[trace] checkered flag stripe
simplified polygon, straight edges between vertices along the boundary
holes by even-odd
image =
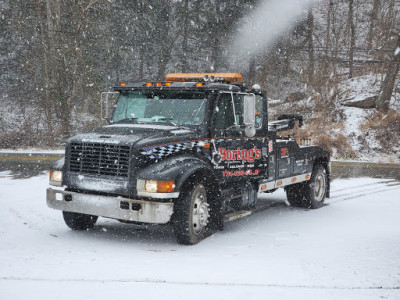
[[[151,159],[158,159],[166,157],[185,150],[189,148],[188,147],[182,143],[177,143],[175,144],[165,145],[153,147],[145,148],[141,149],[141,154],[147,156]]]
[[[161,159],[186,150],[198,149],[204,146],[205,143],[214,142],[219,143],[227,140],[225,139],[218,139],[214,140],[212,139],[210,140],[194,141],[181,143],[169,144],[146,148],[142,148],[140,152],[142,155],[146,156],[151,159]],[[254,140],[259,138],[247,138],[244,140]],[[232,142],[234,139],[227,139]]]

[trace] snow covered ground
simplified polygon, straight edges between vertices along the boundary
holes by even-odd
[[[168,226],[144,227],[123,224],[112,220],[100,219],[95,228],[89,231],[77,232],[69,230],[63,222],[61,213],[47,208],[45,202],[46,174],[26,179],[15,179],[7,172],[0,172],[0,299],[116,299],[120,297],[135,299],[366,299],[400,299],[400,184],[394,180],[365,178],[339,179],[332,183],[332,197],[323,208],[316,210],[295,209],[286,205],[283,190],[262,198],[262,203],[271,205],[256,214],[228,224],[225,231],[216,233],[196,246],[182,246],[177,244],[172,231]]]

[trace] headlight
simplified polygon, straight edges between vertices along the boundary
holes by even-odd
[[[62,171],[56,170],[50,170],[49,177],[49,181],[50,185],[58,186],[62,186],[62,183],[63,175]]]
[[[157,181],[147,180],[145,182],[145,191],[148,192],[156,193],[157,191]]]
[[[175,185],[174,181],[165,181],[145,180],[138,180],[138,191],[142,191],[150,193],[171,193],[175,192]]]

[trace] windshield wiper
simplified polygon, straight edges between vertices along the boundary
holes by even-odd
[[[170,120],[173,120],[173,118],[161,117],[156,117],[158,118],[154,118],[156,119],[151,121],[151,122],[158,123],[167,123],[169,125],[176,126],[180,126],[180,124],[175,123]]]
[[[174,119],[172,118],[163,118],[158,120],[166,121],[166,123],[167,123],[174,126],[178,126],[180,125],[171,121],[172,120]]]
[[[114,122],[114,124],[121,123],[136,123],[138,119],[139,118],[127,118]]]

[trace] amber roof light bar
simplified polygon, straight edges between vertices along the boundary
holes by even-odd
[[[243,78],[241,74],[239,73],[169,73],[166,78],[166,81],[175,81],[179,82],[196,81],[205,81],[205,78],[212,78],[216,81],[221,82],[219,81],[228,82],[242,82]]]

